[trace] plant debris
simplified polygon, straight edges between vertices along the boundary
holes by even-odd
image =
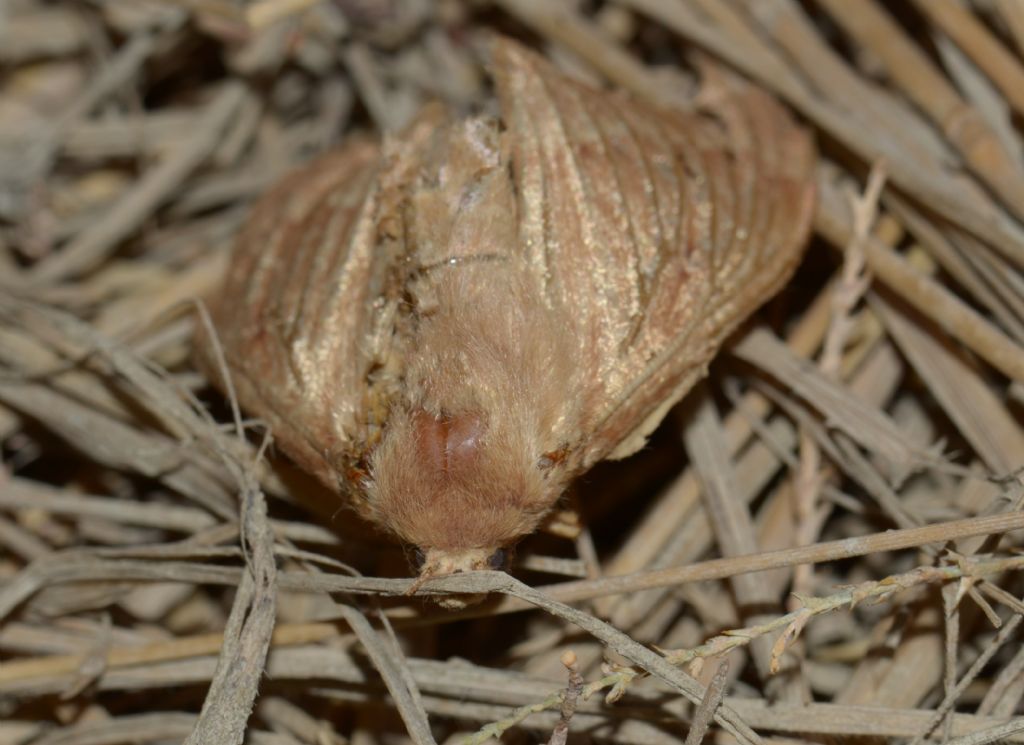
[[[69,3],[11,0],[0,15],[0,744],[114,742],[287,743],[484,742],[491,738],[648,744],[851,737],[958,743],[1024,742],[1021,549],[1024,461],[1024,11],[1013,1],[669,0],[452,0]],[[550,525],[521,543],[510,572],[482,571],[437,578],[411,594],[404,548],[377,532],[279,452],[265,422],[248,419],[192,365],[192,338],[226,269],[231,243],[253,202],[284,174],[354,136],[394,136],[431,100],[470,116],[494,105],[483,52],[495,32],[515,38],[589,86],[622,88],[660,106],[691,107],[704,70],[721,65],[771,93],[815,134],[820,154],[813,241],[792,282],[730,339],[709,373],[634,457],[599,467],[570,488]],[[423,598],[487,593],[482,604],[448,613]]]

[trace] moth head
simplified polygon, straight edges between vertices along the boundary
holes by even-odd
[[[437,549],[416,549],[415,561],[418,577],[411,587],[409,593],[414,592],[430,579],[469,571],[492,570],[507,570],[511,549],[499,548],[492,549],[470,549],[454,552]],[[458,610],[482,601],[486,595],[480,594],[464,594],[437,597],[436,602],[443,607],[450,610]]]
[[[453,553],[431,548],[423,549],[416,546],[411,562],[414,570],[421,576],[440,576],[467,571],[491,570],[502,571],[508,570],[511,557],[513,553],[512,549],[499,547],[492,550],[484,549],[472,549]]]

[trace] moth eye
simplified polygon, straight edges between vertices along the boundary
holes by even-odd
[[[424,552],[418,547],[414,547],[410,560],[413,569],[417,572],[421,570],[425,562],[426,556]]]
[[[508,554],[505,549],[499,548],[490,555],[488,559],[488,566],[494,570],[507,570]]]

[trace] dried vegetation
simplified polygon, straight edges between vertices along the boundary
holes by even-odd
[[[1024,372],[1024,6],[1015,0],[807,0],[414,1],[294,0],[52,3],[10,0],[0,14],[0,743],[338,743],[526,741],[652,743],[827,741],[842,737],[971,743],[1024,740],[1021,559]],[[428,583],[418,593],[490,592],[490,602],[455,614],[411,596],[403,550],[366,527],[275,454],[267,433],[210,390],[188,361],[199,298],[215,291],[232,237],[252,200],[286,170],[354,132],[395,131],[431,98],[465,110],[488,105],[479,42],[496,30],[525,40],[577,75],[671,105],[685,105],[708,58],[719,61],[772,90],[816,130],[821,153],[815,239],[794,282],[743,330],[645,451],[626,462],[601,467],[577,486],[549,531],[522,544],[514,576],[485,571]]]

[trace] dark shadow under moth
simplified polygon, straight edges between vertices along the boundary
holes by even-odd
[[[802,253],[812,215],[814,152],[809,135],[766,93],[719,75],[707,81],[692,112],[668,110],[580,84],[515,42],[500,38],[493,41],[491,66],[500,115],[459,119],[429,106],[405,132],[382,143],[355,139],[290,175],[259,202],[238,238],[223,289],[211,304],[214,322],[242,407],[267,421],[281,449],[376,524],[422,551],[421,577],[489,567],[496,554],[536,528],[572,479],[599,461],[635,453],[666,413],[696,382],[727,335],[789,279]],[[199,335],[199,358],[212,380],[220,380],[208,338]]]

